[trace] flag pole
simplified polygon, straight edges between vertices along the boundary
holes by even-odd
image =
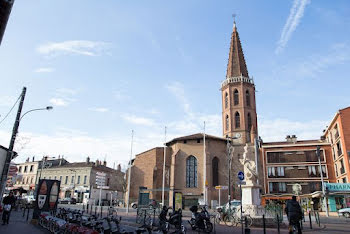
[[[163,170],[162,191],[162,206],[166,205],[164,203],[165,190],[164,192],[165,188],[165,173],[166,157],[166,140],[167,128],[165,125],[164,145],[164,150],[163,148],[164,153],[163,160]]]
[[[133,144],[134,130],[132,130],[131,145],[131,150],[129,163],[128,172],[128,180],[127,197],[127,208],[126,212],[128,215],[129,211],[129,207],[130,191],[130,186],[131,170],[131,166],[132,156]]]
[[[204,204],[207,205],[207,185],[208,181],[207,183],[206,168],[206,143],[205,126],[205,122],[204,120],[203,143],[203,158],[204,162],[203,171],[204,169],[203,174],[204,179],[203,177],[204,183],[203,182],[204,193]]]

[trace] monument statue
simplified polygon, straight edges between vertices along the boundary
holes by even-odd
[[[251,155],[255,156],[254,153],[255,152],[249,152],[251,148],[246,144],[244,148],[243,158],[241,159],[240,160],[240,161],[244,168],[244,172],[246,180],[245,180],[247,185],[255,185],[257,184],[257,180],[256,165],[255,160],[251,159],[250,157]]]

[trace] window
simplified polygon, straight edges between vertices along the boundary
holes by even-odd
[[[212,176],[213,186],[215,186],[219,185],[219,159],[216,157],[214,157],[212,161]]]
[[[86,184],[87,180],[87,176],[85,174],[84,179],[84,184]]]
[[[33,179],[35,178],[31,177],[30,183],[32,184],[33,183]]]
[[[347,183],[347,180],[345,176],[342,180],[342,183]]]
[[[197,143],[200,143],[202,141],[199,139],[197,139]]]
[[[322,165],[320,169],[319,165],[318,168],[318,172],[320,176],[321,174],[321,169],[322,167],[322,173],[325,178],[326,174],[326,169],[325,165]]]
[[[225,96],[225,108],[229,107],[228,106],[228,94],[226,91]]]
[[[271,182],[269,182],[269,192],[272,192],[273,190],[273,183]]]
[[[338,126],[336,125],[334,129],[334,136],[335,140],[337,140],[339,136]]]
[[[33,169],[34,165],[31,165],[30,168],[30,172],[33,172]]]
[[[247,117],[248,121],[247,120],[248,124],[248,130],[250,131],[251,130],[252,122],[251,116],[249,112],[248,114],[248,119]]]
[[[336,160],[336,156],[334,148],[332,146],[332,151],[334,162]]]
[[[284,182],[279,182],[278,184],[279,192],[286,192],[286,183]]]
[[[186,161],[186,187],[197,187],[197,159],[193,156],[189,156]]]
[[[58,177],[54,176],[54,180],[56,180],[56,178]]]
[[[240,115],[237,111],[235,114],[235,128],[240,128]]]
[[[24,173],[28,172],[27,171],[27,166],[25,166],[24,169]]]
[[[340,174],[344,174],[345,172],[344,163],[342,158],[340,161]]]
[[[80,176],[78,176],[77,179],[77,184],[80,184]]]
[[[65,180],[65,184],[68,184],[68,176],[66,176]]]
[[[18,170],[21,174],[22,169],[22,165],[21,167],[20,165]]]
[[[338,167],[336,163],[335,166],[336,175],[338,178]]]
[[[27,177],[26,180],[26,184],[30,183],[29,182],[29,177]]]
[[[310,176],[315,175],[316,177],[316,167],[314,166],[308,166],[308,169],[309,175],[312,175]]]
[[[61,175],[59,180],[62,181],[62,177]]]
[[[284,176],[285,175],[284,172],[284,167],[277,167],[277,175],[280,176]]]
[[[187,140],[183,140],[185,141],[182,143],[186,144],[187,142]]]
[[[250,95],[249,90],[246,90],[246,105],[249,106],[250,106]]]
[[[50,181],[51,177],[51,176],[49,176],[48,178]]]
[[[110,180],[110,178],[107,178],[107,184],[105,185],[109,186]]]
[[[239,93],[237,89],[235,89],[234,92],[234,105],[238,105],[239,103]]]
[[[230,116],[226,115],[226,130],[229,130],[229,117]]]
[[[268,167],[268,177],[274,177],[275,175],[275,167]]]
[[[71,184],[75,183],[74,182],[74,176],[72,176],[71,179]]]
[[[340,141],[335,145],[337,145],[338,157],[342,155],[342,150]]]

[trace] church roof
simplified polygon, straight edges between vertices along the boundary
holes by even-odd
[[[229,55],[228,61],[226,78],[242,76],[249,77],[247,68],[239,36],[236,25],[235,21],[234,23],[233,32],[232,31],[231,39]]]
[[[197,133],[195,134],[189,135],[176,138],[175,138],[170,141],[166,143],[168,145],[172,143],[177,141],[190,140],[203,139],[203,133]],[[210,139],[226,141],[228,140],[225,138],[215,136],[206,134],[205,133],[206,139]]]

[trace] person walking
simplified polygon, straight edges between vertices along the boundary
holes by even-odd
[[[14,206],[15,206],[16,198],[14,196],[12,191],[11,191],[8,196],[6,196],[3,200],[3,204],[4,204],[3,208],[3,212],[2,216],[3,224],[1,225],[9,224],[9,220],[11,211]]]
[[[296,226],[298,231],[298,234],[300,234],[302,233],[300,224],[300,220],[301,220],[303,215],[302,212],[301,208],[299,204],[296,200],[296,196],[292,196],[292,200],[290,200],[288,201],[286,206],[285,211],[287,215],[289,223],[289,233],[292,234],[293,232],[293,226]]]

